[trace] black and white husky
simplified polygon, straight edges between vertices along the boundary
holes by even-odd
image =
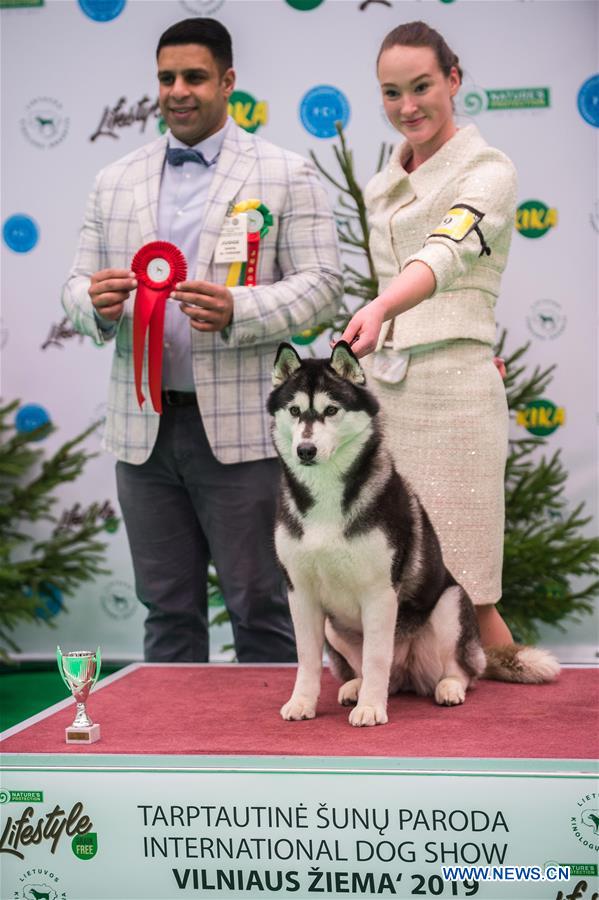
[[[319,697],[323,650],[325,638],[332,671],[343,683],[337,696],[341,705],[355,704],[348,719],[353,726],[366,726],[387,723],[387,694],[405,690],[433,696],[438,704],[453,705],[464,702],[466,689],[483,673],[503,680],[537,682],[553,680],[560,667],[546,651],[515,646],[487,655],[481,646],[475,610],[469,597],[445,567],[437,536],[417,496],[397,472],[383,441],[376,398],[366,389],[364,371],[346,343],[337,343],[329,360],[301,359],[289,344],[280,345],[273,372],[274,389],[268,401],[274,443],[282,464],[280,507],[275,535],[277,554],[286,576],[300,662],[293,693],[280,711],[284,720],[314,718]]]

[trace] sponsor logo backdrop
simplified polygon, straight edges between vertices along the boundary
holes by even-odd
[[[548,398],[513,428],[516,437],[535,424],[551,429],[549,452],[561,447],[569,473],[568,498],[573,505],[583,499],[594,519],[588,530],[597,530],[597,194],[595,176],[598,154],[597,60],[599,5],[575,0],[547,2],[510,0],[393,0],[156,0],[149,2],[70,0],[29,9],[3,8],[1,47],[8,74],[2,85],[2,297],[3,399],[21,398],[23,428],[46,415],[59,429],[47,440],[48,450],[86,428],[105,408],[112,347],[97,349],[71,332],[58,299],[72,260],[87,196],[97,170],[161,134],[154,57],[157,38],[168,25],[190,15],[216,15],[233,34],[238,84],[231,112],[244,127],[306,156],[312,149],[327,168],[334,171],[332,120],[343,118],[361,184],[373,174],[382,142],[395,141],[395,133],[384,120],[373,67],[381,38],[399,22],[422,18],[441,30],[460,57],[466,76],[456,104],[461,125],[474,122],[486,138],[513,158],[519,174],[519,211],[498,311],[499,323],[509,328],[511,348],[531,340],[530,363],[559,366]],[[73,514],[106,514],[109,574],[64,603],[48,588],[47,607],[39,615],[52,616],[57,632],[29,624],[15,633],[26,654],[52,656],[58,636],[63,647],[102,644],[104,657],[140,658],[143,609],[134,599],[134,580],[115,490],[113,459],[104,453],[89,463],[85,478],[62,489],[56,512],[65,527]],[[593,659],[598,617],[543,636],[565,658]],[[561,47],[557,66],[555,53],[533,49]],[[216,634],[212,649],[217,652],[224,640]],[[309,347],[327,351],[324,338]]]

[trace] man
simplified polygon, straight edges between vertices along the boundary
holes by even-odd
[[[278,477],[265,406],[270,387],[270,374],[278,342],[332,317],[342,288],[334,223],[325,194],[311,165],[298,156],[242,131],[227,116],[228,101],[235,84],[230,35],[217,20],[196,17],[175,24],[161,36],[157,51],[160,110],[171,132],[100,171],[89,201],[75,262],[63,292],[63,305],[75,328],[100,343],[113,339],[115,344],[104,445],[117,456],[117,487],[132,554],[138,596],[147,607],[144,648],[148,661],[206,661],[208,657],[206,578],[208,562],[214,560],[231,620],[239,662],[293,661],[295,651],[284,586],[275,560],[272,534]],[[162,380],[162,416],[155,413],[148,398],[141,410],[136,397],[132,348],[134,291],[138,285],[130,263],[139,247],[157,239],[176,244],[188,260],[188,280],[178,285],[166,304]],[[222,229],[233,221],[235,208],[246,200],[259,200],[263,224],[273,223],[259,241],[256,286],[230,284],[231,262],[221,262]],[[199,152],[189,161],[189,148]]]

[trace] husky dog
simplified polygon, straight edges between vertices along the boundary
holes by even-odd
[[[481,645],[476,615],[471,600],[444,565],[437,536],[417,496],[397,472],[383,441],[376,398],[366,389],[364,371],[346,343],[337,343],[329,360],[300,358],[289,343],[279,346],[273,373],[273,390],[268,401],[274,444],[282,464],[280,505],[275,534],[276,551],[286,577],[300,663],[292,695],[280,712],[285,720],[314,718],[320,689],[323,646],[326,641],[332,672],[343,682],[337,698],[342,705],[355,705],[348,719],[354,727],[387,723],[387,695],[408,689],[424,695],[433,694],[438,704],[453,705],[464,703],[466,689],[483,674],[503,680],[537,682],[552,680],[560,669],[555,659],[542,650],[514,646],[486,654]]]

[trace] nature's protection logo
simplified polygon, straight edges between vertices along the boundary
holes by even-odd
[[[495,88],[487,89],[471,86],[460,92],[457,105],[459,112],[472,116],[488,111],[499,111],[546,108],[550,107],[550,89],[546,87],[514,88],[500,89]]]
[[[125,7],[126,0],[78,0],[81,10],[91,19],[98,22],[105,22],[110,21],[119,16]]]
[[[577,103],[580,114],[587,123],[595,127],[599,127],[599,73],[592,76],[584,82],[579,91],[577,99]]]
[[[32,790],[0,790],[0,804],[11,802],[27,803],[38,802],[43,802],[44,796],[42,791]]]
[[[547,436],[553,433],[561,426],[565,424],[565,408],[556,406],[552,401],[545,399],[536,399],[528,403],[523,410],[517,410],[516,423],[524,428],[531,434],[535,436]]]
[[[15,8],[36,7],[40,7],[44,5],[45,0],[0,0],[0,9],[3,8],[11,9]]]
[[[540,299],[533,303],[526,321],[530,332],[541,340],[554,339],[560,336],[566,327],[567,319],[563,312],[560,304],[556,301],[549,299]]]
[[[303,97],[300,104],[300,118],[307,131],[318,138],[328,138],[337,136],[336,122],[340,122],[343,128],[347,125],[350,115],[350,107],[347,98],[338,88],[328,85],[320,85],[312,88]]]
[[[302,11],[310,11],[321,5],[325,0],[286,0],[289,6],[295,9]]]
[[[70,119],[64,114],[62,102],[50,97],[38,97],[31,101],[27,106],[23,117],[20,123],[22,133],[30,143],[39,148],[46,149],[54,147],[63,141],[68,132]]]
[[[4,241],[9,248],[15,252],[20,253],[26,253],[31,251],[36,245],[39,239],[39,229],[35,221],[29,216],[25,214],[16,214],[11,216],[4,222],[3,229],[3,237]]]
[[[539,238],[546,234],[549,230],[557,225],[558,221],[558,216],[557,209],[548,206],[542,202],[537,200],[529,200],[522,203],[517,209],[515,225],[517,230],[523,237],[530,238]]]
[[[234,91],[231,95],[229,99],[228,109],[229,115],[233,118],[237,125],[243,128],[250,133],[255,133],[262,126],[267,124],[268,118],[268,105],[266,101],[258,101],[251,94],[241,91]]]

